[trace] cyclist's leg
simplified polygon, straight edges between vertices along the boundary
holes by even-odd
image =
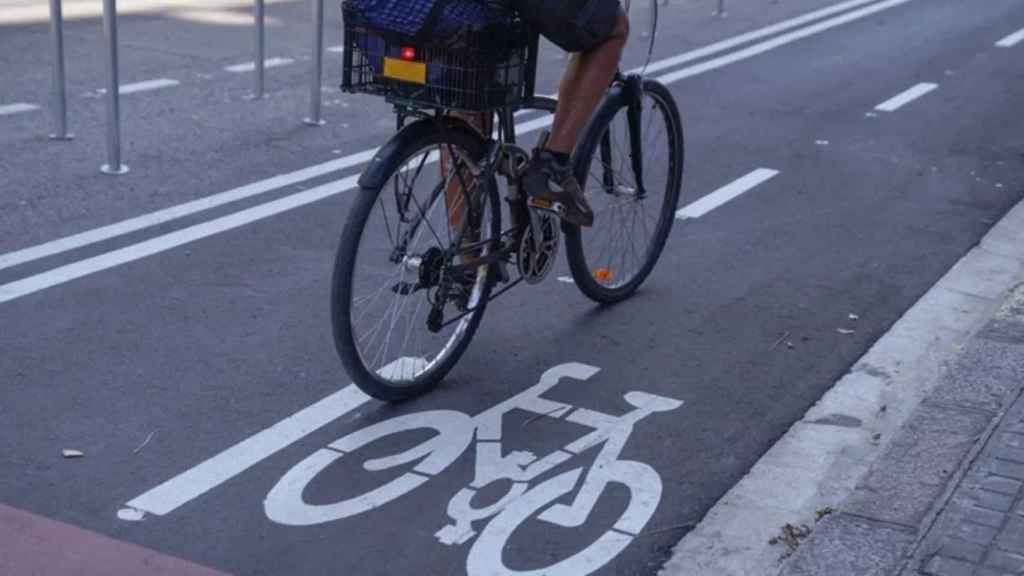
[[[450,228],[454,237],[462,227],[467,213],[466,206],[467,196],[473,192],[475,182],[468,170],[462,170],[448,182],[445,193]],[[489,138],[493,123],[491,115],[487,113],[460,113],[456,112],[451,115],[459,118],[475,129],[485,138]],[[447,150],[441,150],[441,168],[444,178],[449,175],[451,159]],[[468,231],[464,242],[471,243],[479,239],[474,237],[480,231]]]
[[[615,74],[629,31],[629,22],[625,14],[620,12],[618,20],[611,36],[605,42],[586,52],[572,54],[567,68],[560,83],[558,104],[547,148],[560,153],[571,153],[577,142],[580,134],[592,115]]]
[[[533,206],[557,211],[565,220],[581,226],[590,226],[593,222],[593,214],[573,173],[569,155],[615,74],[628,33],[628,19],[616,0],[590,0],[585,5],[589,11],[586,19],[581,21],[581,11],[585,7],[579,0],[518,0],[517,9],[550,40],[565,50],[574,54],[561,82],[558,105],[550,136],[542,141],[541,150],[536,150],[523,178],[523,185]]]

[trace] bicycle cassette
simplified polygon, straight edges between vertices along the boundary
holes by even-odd
[[[523,232],[519,245],[517,262],[520,274],[526,283],[535,284],[542,282],[553,267],[557,257],[560,235],[560,222],[557,216],[548,212],[530,209],[529,214],[529,224]]]

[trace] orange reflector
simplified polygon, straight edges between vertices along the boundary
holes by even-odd
[[[594,277],[598,280],[604,282],[611,281],[614,275],[611,269],[607,268],[598,268],[594,270]]]

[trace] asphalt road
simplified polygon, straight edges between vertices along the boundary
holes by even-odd
[[[325,91],[327,127],[312,130],[299,124],[306,102],[304,6],[288,3],[270,6],[280,21],[270,55],[297,61],[268,73],[269,98],[246,101],[251,76],[223,70],[246,60],[249,32],[240,24],[202,23],[160,10],[123,17],[124,82],[172,77],[178,86],[124,96],[127,176],[102,177],[102,101],[93,93],[103,82],[97,19],[69,22],[73,143],[50,143],[42,110],[0,117],[0,503],[220,570],[240,574],[654,574],[673,545],[898,317],[1024,195],[1024,44],[995,45],[1024,27],[1024,6],[1016,0],[897,0],[852,2],[816,18],[792,19],[837,4],[812,0],[769,4],[732,0],[731,17],[716,20],[704,4],[665,7],[655,62],[779,23],[788,25],[678,60],[651,74],[668,82],[684,113],[687,150],[685,197],[689,203],[756,171],[769,178],[700,218],[678,221],[655,273],[634,299],[612,308],[595,307],[564,281],[565,263],[542,286],[515,290],[492,305],[471,347],[443,386],[426,396],[394,407],[366,399],[351,388],[333,350],[327,308],[333,252],[353,196],[345,179],[360,170],[356,155],[385,141],[393,124],[386,105]],[[625,394],[637,391],[683,402],[619,428],[620,455],[603,445],[568,449],[592,428],[552,415],[510,408],[496,437],[453,413],[412,416],[425,410],[476,415],[532,389],[550,369],[564,377],[541,397],[617,417],[632,411]],[[528,482],[531,491],[466,530],[444,530],[473,480],[499,468],[485,453],[499,437],[502,455],[569,453],[567,461]],[[37,22],[0,17],[0,104],[46,102],[45,28]],[[392,419],[452,428],[437,445],[462,456],[426,473],[421,462],[370,472],[362,463],[400,452],[430,437],[427,429],[404,431]],[[345,453],[325,448],[348,434],[376,424],[400,433]],[[236,197],[206,209],[134,218],[230,190]],[[482,508],[516,487],[503,479],[480,487],[472,506]],[[393,481],[422,483],[409,491],[349,500]],[[552,502],[577,505],[584,514],[575,528],[545,521],[569,516]],[[552,86],[562,60],[548,49],[541,77]],[[924,82],[916,99],[875,109]],[[50,241],[109,225],[105,231],[55,244]],[[615,459],[644,465],[615,476]],[[641,41],[626,56],[630,66],[643,62]],[[631,521],[645,504],[654,507],[649,522]],[[310,457],[334,462],[313,477]],[[62,459],[65,447],[83,451],[83,459]],[[299,176],[266,179],[334,161]],[[631,480],[600,485],[601,474]]]

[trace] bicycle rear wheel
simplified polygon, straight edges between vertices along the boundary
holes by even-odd
[[[441,381],[464,352],[480,322],[492,288],[490,264],[473,265],[496,248],[500,232],[500,209],[495,182],[474,182],[467,162],[480,163],[485,153],[484,139],[461,123],[449,122],[445,129],[438,121],[425,121],[430,124],[411,125],[395,138],[402,144],[384,146],[390,153],[374,162],[389,167],[376,185],[362,187],[349,215],[337,253],[332,288],[332,315],[336,348],[349,375],[366,394],[387,401],[397,401],[423,393]]]
[[[630,98],[626,85],[612,92],[596,113],[576,151],[574,159],[577,177],[595,213],[594,226],[589,228],[565,226],[566,250],[570,267],[575,283],[586,296],[600,303],[615,303],[630,297],[649,275],[660,256],[672,227],[680,198],[684,158],[684,140],[680,115],[671,93],[661,84],[647,79],[643,85],[638,117],[631,123],[629,111]],[[643,191],[639,189],[632,155],[637,144],[641,156]],[[630,134],[638,126],[639,134]],[[635,135],[636,145],[630,140]]]

